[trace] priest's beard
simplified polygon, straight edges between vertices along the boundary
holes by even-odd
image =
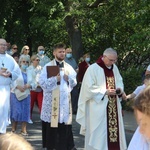
[[[60,57],[56,56],[56,59],[59,61],[63,61],[64,59],[64,57]]]

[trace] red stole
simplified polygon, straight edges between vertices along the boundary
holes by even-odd
[[[109,96],[108,99],[109,99],[107,107],[107,127],[108,143],[108,150],[120,150],[119,139],[119,132],[118,117],[117,104],[117,100],[116,96]],[[106,67],[102,59],[102,57],[100,57],[97,62],[98,65],[103,68],[105,74],[106,80],[106,88],[109,89],[107,88],[111,89],[115,89],[115,80],[113,72],[113,64],[110,69]]]

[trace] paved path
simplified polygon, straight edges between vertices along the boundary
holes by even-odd
[[[42,135],[41,128],[41,123],[39,114],[37,109],[36,106],[33,112],[33,124],[28,124],[27,128],[28,130],[29,136],[25,138],[35,147],[36,150],[43,150],[42,147],[42,138],[41,133]],[[124,111],[124,121],[126,134],[127,140],[127,142],[128,144],[133,134],[136,129],[137,126],[136,121],[134,117],[134,112]],[[79,134],[79,130],[80,128],[79,124],[75,122],[75,115],[73,115],[73,132],[74,136],[75,144],[78,150],[83,150],[84,144],[84,137]],[[18,127],[17,133],[21,132],[20,131],[20,124]],[[11,131],[11,126],[9,126],[8,129],[8,131]]]
[[[136,131],[137,125],[136,120],[134,114],[134,112],[130,111],[124,111],[124,115],[123,119],[124,121],[125,131],[128,132],[134,133],[135,129]]]

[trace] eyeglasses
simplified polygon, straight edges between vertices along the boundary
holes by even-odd
[[[25,49],[26,51],[30,49]]]
[[[40,61],[40,59],[35,59],[35,61]]]
[[[5,44],[0,44],[0,46],[8,46]]]
[[[17,48],[12,48],[15,49],[19,49]]]
[[[109,57],[105,55],[110,62],[117,62],[117,59],[113,60],[115,59],[110,59]]]
[[[27,61],[21,61],[24,63],[30,63]]]

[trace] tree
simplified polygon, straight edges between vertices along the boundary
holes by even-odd
[[[112,47],[117,50],[118,54],[119,54],[118,65],[121,70],[127,70],[127,69],[140,67],[142,64],[145,67],[149,58],[149,34],[150,30],[149,25],[149,10],[150,2],[147,0],[133,0],[129,1],[125,0],[124,1],[104,0],[53,0],[49,1],[45,0],[23,0],[17,1],[13,0],[9,1],[7,0],[2,3],[2,8],[0,14],[1,19],[0,26],[0,32],[2,36],[12,43],[17,43],[20,48],[25,44],[29,44],[33,52],[36,52],[37,46],[42,45],[46,46],[47,50],[47,54],[52,57],[52,47],[55,43],[60,42],[64,42],[69,46],[73,48],[74,55],[77,60],[83,53],[90,52],[93,60],[93,62],[101,55],[104,49],[108,47]]]

